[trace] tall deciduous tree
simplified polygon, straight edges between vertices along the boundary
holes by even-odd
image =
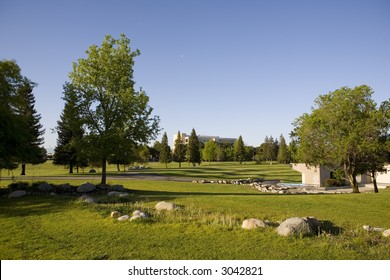
[[[186,149],[185,144],[183,144],[183,142],[180,131],[178,131],[178,133],[176,137],[174,145],[173,158],[174,161],[179,163],[179,168],[181,168],[181,163],[185,161]]]
[[[238,139],[235,141],[234,146],[234,150],[235,160],[242,164],[243,161],[245,156],[245,149],[243,140],[241,134]]]
[[[200,144],[197,136],[196,133],[195,129],[192,129],[192,131],[188,142],[187,149],[187,161],[193,165],[194,167],[196,164],[196,163],[200,164],[201,160],[200,148]]]
[[[295,128],[293,134],[299,142],[298,155],[299,159],[308,164],[326,166],[334,170],[341,167],[343,168],[347,178],[355,193],[359,192],[356,176],[360,173],[367,170],[365,166],[366,156],[369,152],[368,143],[379,138],[379,134],[373,133],[371,139],[371,132],[382,131],[389,131],[389,124],[386,122],[376,122],[375,119],[377,112],[376,104],[371,97],[373,93],[372,89],[365,85],[361,85],[354,88],[343,87],[328,94],[320,95],[315,101],[316,106],[310,114],[305,114],[296,120],[294,124]]]
[[[160,163],[164,163],[166,165],[166,169],[168,166],[168,162],[169,164],[172,160],[172,154],[171,149],[168,143],[168,139],[166,131],[163,135],[161,143],[160,154],[160,158],[159,156]]]
[[[87,58],[80,58],[77,63],[73,63],[73,69],[69,76],[77,94],[77,102],[80,109],[80,113],[86,128],[86,134],[84,138],[88,144],[88,148],[92,149],[96,157],[100,160],[102,167],[102,174],[101,183],[106,184],[106,167],[108,156],[115,152],[116,145],[126,139],[135,143],[146,143],[155,138],[158,132],[159,118],[151,115],[153,110],[148,104],[149,98],[141,88],[138,92],[134,89],[133,72],[134,58],[140,54],[139,50],[131,51],[130,46],[130,40],[122,34],[119,40],[114,39],[110,35],[106,36],[100,47],[92,45],[87,52]]]
[[[215,141],[211,140],[208,140],[205,144],[205,146],[203,150],[203,160],[211,162],[212,161],[216,160],[217,156],[218,145]]]

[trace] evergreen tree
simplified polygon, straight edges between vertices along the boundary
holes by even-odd
[[[282,134],[280,137],[280,141],[279,146],[277,160],[280,164],[281,163],[285,164],[290,162],[290,158],[287,144],[286,143],[285,139]]]
[[[187,159],[190,164],[191,162],[193,166],[195,166],[197,162],[199,165],[201,161],[200,149],[200,145],[195,129],[192,129],[192,130],[187,147]]]
[[[167,164],[171,162],[172,160],[172,154],[171,149],[168,143],[168,139],[166,131],[163,135],[161,143],[160,158],[160,163],[165,163],[167,169]]]
[[[80,116],[79,109],[76,99],[76,92],[70,83],[65,83],[63,87],[63,99],[65,102],[64,108],[61,114],[60,119],[57,123],[56,131],[58,135],[57,140],[57,144],[54,150],[53,164],[58,165],[69,166],[69,173],[73,173],[73,167],[86,167],[88,163],[86,156],[82,151],[82,144],[81,142],[84,135],[83,123]]]
[[[241,134],[238,139],[235,141],[234,146],[234,152],[236,161],[238,161],[241,165],[243,161],[245,156],[245,149],[243,140]]]
[[[186,149],[185,144],[182,143],[182,139],[180,131],[178,131],[177,137],[176,137],[174,145],[173,159],[174,161],[179,163],[179,168],[181,168],[181,162],[185,161],[185,159]]]

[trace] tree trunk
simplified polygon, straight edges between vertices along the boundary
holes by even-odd
[[[120,172],[120,165],[121,164],[117,163],[117,171]]]
[[[106,161],[106,157],[105,156],[102,160],[102,173],[101,182],[102,186],[104,184],[106,184],[106,163],[107,165]]]
[[[179,160],[179,168],[181,168],[181,162]]]
[[[379,192],[378,188],[375,173],[376,173],[375,171],[371,173],[372,179],[373,177],[374,192],[377,193]]]
[[[26,173],[25,174],[26,166],[26,165],[23,161],[22,164],[22,168],[21,175],[25,175]]]
[[[74,164],[70,163],[69,168],[69,174],[73,174],[73,165]]]

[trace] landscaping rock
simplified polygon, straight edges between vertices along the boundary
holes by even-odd
[[[119,194],[119,197],[124,198],[129,196],[129,193],[123,192]]]
[[[384,231],[384,228],[380,228],[374,227],[367,225],[363,225],[363,229],[367,231],[371,231],[380,232]]]
[[[162,201],[160,202],[158,202],[155,207],[158,210],[165,210],[170,211],[175,209],[176,207],[177,206],[173,203]]]
[[[25,196],[28,193],[24,190],[18,190],[14,191],[7,196],[10,198],[17,198]]]
[[[40,191],[49,192],[53,190],[53,186],[47,183],[43,183],[41,184],[36,188]]]
[[[77,188],[77,192],[82,193],[87,193],[92,192],[96,190],[96,186],[88,182],[82,184]]]
[[[89,173],[96,173],[96,170],[95,169],[91,169],[90,168]]]
[[[61,183],[60,188],[62,191],[67,191],[65,192],[70,191],[71,191],[71,187],[69,183],[65,183],[67,184],[62,184]]]
[[[106,195],[111,196],[118,196],[122,193],[121,192],[115,191],[111,191]]]
[[[129,219],[130,218],[129,215],[124,215],[120,217],[116,220],[121,221],[125,221]]]
[[[125,189],[123,185],[112,185],[111,187],[112,191],[122,192],[126,190]]]
[[[251,218],[243,221],[242,226],[243,229],[254,229],[260,227],[266,227],[266,223],[258,219],[252,218]]]
[[[303,235],[301,236],[311,235],[313,232],[308,221],[304,218],[294,217],[295,218],[290,218],[281,223],[277,229],[276,230],[278,234],[282,236],[297,235]]]
[[[95,198],[91,197],[90,197],[87,195],[82,195],[81,198],[82,201],[86,203],[90,203],[93,204],[97,203],[97,200]]]
[[[130,221],[137,220],[137,219],[141,219],[148,218],[148,215],[146,213],[139,210],[135,210],[132,214],[132,218],[131,216]]]
[[[112,211],[110,216],[112,217],[110,218],[115,218],[115,219],[119,218],[122,214],[118,211]]]
[[[382,234],[384,237],[390,237],[390,229],[387,229],[383,231]]]

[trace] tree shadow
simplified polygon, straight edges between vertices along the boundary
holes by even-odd
[[[319,232],[318,230],[318,235],[324,234],[333,235],[339,235],[341,234],[343,229],[341,227],[337,226],[332,222],[328,220],[322,220],[324,221],[320,221]]]

